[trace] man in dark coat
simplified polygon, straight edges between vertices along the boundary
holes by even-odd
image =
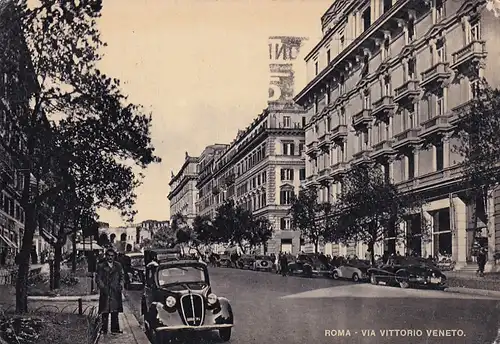
[[[487,260],[487,256],[484,248],[481,248],[477,255],[477,259],[478,269],[477,274],[482,277],[483,275],[484,277],[484,271]]]
[[[114,249],[108,249],[106,252],[106,260],[98,265],[96,279],[96,283],[100,291],[99,304],[99,312],[102,317],[102,324],[101,333],[107,333],[108,327],[109,314],[111,313],[111,333],[122,333],[119,326],[118,313],[123,312],[122,290],[123,272],[121,264],[114,260],[116,256]]]

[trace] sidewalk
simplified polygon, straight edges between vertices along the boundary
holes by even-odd
[[[124,313],[119,313],[119,320],[123,334],[107,334],[100,337],[99,344],[148,344],[150,343],[144,332],[139,324],[137,320],[130,310],[126,304],[124,306]]]

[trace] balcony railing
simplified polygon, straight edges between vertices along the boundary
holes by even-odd
[[[430,119],[422,123],[421,125],[423,129],[419,136],[423,138],[431,136],[434,134],[444,132],[451,131],[452,127],[449,121],[450,116],[446,115],[440,115],[442,116],[437,116]]]
[[[392,146],[393,142],[392,140],[383,140],[372,146],[374,147],[372,152],[371,157],[376,158],[385,157],[383,156],[388,156],[395,153],[395,151]]]
[[[367,125],[372,122],[372,114],[371,116],[372,110],[370,109],[364,109],[359,112],[353,116],[353,126],[356,127]]]
[[[448,63],[443,62],[439,62],[427,70],[422,73],[422,81],[420,82],[420,86],[425,87],[433,87],[439,84],[441,84],[445,81],[451,76],[451,72],[448,68]]]
[[[371,160],[370,155],[371,154],[373,150],[370,148],[366,147],[361,150],[360,151],[353,154],[353,158],[351,163],[354,165],[357,165],[362,163],[367,162]]]
[[[408,81],[407,81],[401,86],[395,89],[395,94],[394,101],[397,102],[403,102],[406,100],[411,99],[418,96],[420,94],[420,90],[419,83],[417,80],[410,80]]]
[[[391,96],[383,96],[378,100],[376,101],[372,104],[373,108],[372,112],[372,116],[379,118],[386,117],[390,114],[389,113],[395,109],[395,105],[393,101],[393,97]]]
[[[477,40],[470,43],[456,52],[452,54],[452,68],[458,67],[463,64],[468,64],[472,60],[479,58],[484,58],[486,55],[486,43],[483,41],[479,41]]]
[[[394,136],[395,140],[392,146],[395,149],[403,148],[407,146],[408,145],[416,144],[420,143],[421,139],[419,137],[420,128],[410,128]]]

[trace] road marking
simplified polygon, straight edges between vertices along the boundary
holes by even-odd
[[[294,294],[288,295],[280,298],[283,299],[310,298],[340,298],[344,297],[365,298],[405,298],[409,297],[420,298],[459,299],[472,299],[495,300],[496,298],[492,297],[446,292],[434,290],[403,289],[395,287],[379,286],[368,284],[360,284],[356,285],[340,286],[335,287],[325,288]]]

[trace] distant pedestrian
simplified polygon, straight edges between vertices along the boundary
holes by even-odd
[[[280,261],[280,268],[281,274],[282,276],[286,276],[288,271],[288,262],[287,255],[285,254],[283,254]]]
[[[104,262],[100,263],[97,269],[96,282],[100,291],[99,304],[99,312],[102,317],[102,322],[101,333],[105,334],[108,330],[109,315],[111,312],[111,333],[121,333],[118,316],[118,313],[123,312],[122,288],[123,276],[123,272],[121,264],[115,260],[116,254],[113,249],[108,249],[106,252],[106,258]]]
[[[477,261],[478,267],[477,274],[482,277],[484,276],[484,270],[487,260],[486,252],[485,251],[483,247],[478,253],[477,256]]]

